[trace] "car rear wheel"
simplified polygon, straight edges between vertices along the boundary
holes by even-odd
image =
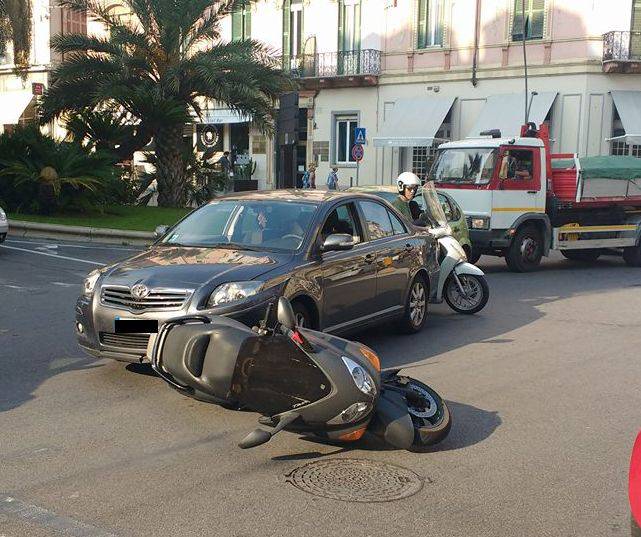
[[[421,331],[427,319],[428,297],[429,297],[428,288],[425,279],[422,275],[417,275],[412,281],[406,301],[404,314],[399,324],[400,331],[407,334],[412,334]]]

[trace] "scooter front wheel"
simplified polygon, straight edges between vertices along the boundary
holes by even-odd
[[[452,309],[458,313],[467,314],[473,314],[482,310],[488,302],[489,296],[489,287],[484,276],[469,274],[461,274],[457,276],[462,288],[460,288],[455,278],[451,274],[445,284],[444,297],[447,303]]]
[[[414,439],[410,451],[422,451],[442,441],[449,433],[452,423],[452,416],[447,405],[441,396],[427,385],[415,379],[410,378],[406,388],[411,389],[419,395],[421,402],[408,400],[408,409],[414,428]]]

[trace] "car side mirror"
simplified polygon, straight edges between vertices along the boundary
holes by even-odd
[[[278,301],[277,312],[277,319],[280,324],[284,327],[290,330],[294,330],[297,324],[295,315],[291,304],[288,299],[284,297],[280,297]]]
[[[344,251],[352,249],[354,246],[354,241],[352,236],[348,234],[340,233],[335,233],[337,234],[332,234],[326,237],[321,247],[321,252],[336,251]]]
[[[161,237],[166,233],[170,226],[166,225],[160,225],[155,228],[154,234],[156,238],[160,238]]]

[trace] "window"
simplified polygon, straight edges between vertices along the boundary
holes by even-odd
[[[86,12],[80,12],[67,8],[63,9],[63,22],[64,34],[78,34],[87,35],[87,16]]]
[[[391,221],[394,235],[399,235],[407,233],[407,230],[405,226],[397,216],[393,214],[388,211],[389,216]]]
[[[355,130],[358,125],[358,121],[356,117],[352,116],[337,116],[335,120],[335,150],[334,159],[336,163],[351,163],[355,162],[351,154],[351,150],[355,142]]]
[[[331,234],[344,233],[352,236],[354,243],[358,243],[362,242],[362,235],[357,224],[357,219],[355,216],[355,209],[352,203],[342,205],[330,213],[325,222],[321,231],[321,241]]]
[[[302,0],[285,0],[283,3],[283,23],[282,44],[283,56],[288,57],[296,57],[303,53],[302,47],[303,37],[303,7]]]
[[[443,42],[443,25],[442,21],[443,15],[443,0],[418,0],[417,45],[419,49],[436,46],[442,46]]]
[[[338,34],[339,34],[339,51],[343,52],[356,51],[360,50],[361,8],[361,4],[360,0],[340,0],[339,9]]]
[[[525,2],[525,40],[539,39],[543,38],[545,14],[546,0],[515,0],[514,7],[514,12],[512,28],[512,41],[519,41],[523,39],[523,2]]]
[[[515,150],[511,149],[505,151],[501,165],[499,174],[499,178],[511,180],[523,180],[528,181],[532,179],[534,169],[533,152],[530,150]]]
[[[232,41],[243,41],[251,38],[251,8],[250,4],[247,4],[232,13]]]
[[[363,211],[367,225],[370,240],[376,240],[394,235],[394,230],[390,218],[390,213],[384,206],[374,202],[364,201],[359,203]]]
[[[448,222],[455,220],[455,217],[453,209],[448,199],[443,195],[439,193],[438,197]]]

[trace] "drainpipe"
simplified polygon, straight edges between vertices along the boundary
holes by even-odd
[[[479,42],[480,28],[480,14],[481,0],[476,0],[475,17],[474,49],[473,54],[472,77],[471,81],[473,86],[476,87],[478,83],[477,73],[478,65]]]

